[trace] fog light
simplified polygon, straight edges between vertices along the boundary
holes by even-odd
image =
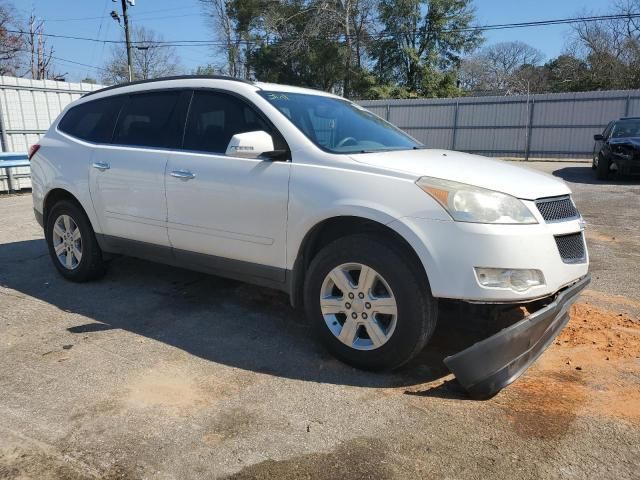
[[[519,292],[524,292],[533,287],[545,284],[543,273],[539,270],[529,269],[510,269],[480,268],[476,267],[475,270],[478,281],[482,286],[489,288],[497,288],[510,289]]]

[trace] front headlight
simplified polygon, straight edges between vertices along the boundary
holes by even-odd
[[[512,196],[498,192],[457,182],[429,177],[422,177],[416,183],[420,188],[431,196],[442,205],[455,221],[477,223],[502,224],[534,224],[538,222],[522,201]]]

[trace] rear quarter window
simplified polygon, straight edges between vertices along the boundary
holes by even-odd
[[[111,141],[118,114],[123,103],[123,97],[111,97],[81,104],[70,109],[61,120],[58,125],[58,129],[63,132],[80,139],[98,143],[107,143]]]

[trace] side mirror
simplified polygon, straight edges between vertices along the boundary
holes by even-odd
[[[272,152],[274,149],[273,139],[266,131],[253,131],[252,132],[240,133],[233,136],[230,141],[226,150],[225,155],[235,157],[258,159],[264,152]]]
[[[597,141],[602,141],[604,140],[604,136],[601,134],[598,134],[594,135],[594,140]]]

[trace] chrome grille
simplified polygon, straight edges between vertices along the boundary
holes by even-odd
[[[538,209],[546,222],[552,222],[579,217],[579,213],[569,195],[564,197],[559,197],[540,199],[535,202]]]
[[[566,263],[579,263],[582,261],[586,260],[586,252],[583,234],[581,232],[567,235],[554,236],[557,246],[558,250],[562,259]]]

